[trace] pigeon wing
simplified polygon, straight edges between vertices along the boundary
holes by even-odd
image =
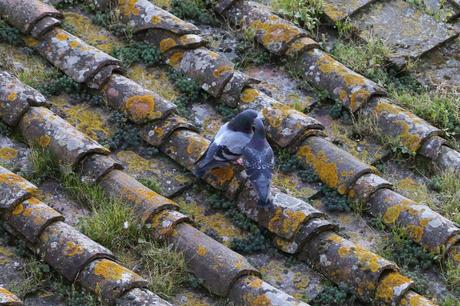
[[[266,145],[262,150],[258,150],[254,148],[250,147],[246,147],[243,151],[243,157],[245,169],[248,176],[258,194],[260,198],[265,200],[269,195],[271,183],[272,173],[274,166],[274,156],[273,151],[269,145]]]

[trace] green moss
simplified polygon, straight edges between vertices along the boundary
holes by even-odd
[[[150,178],[142,178],[138,181],[150,189],[158,193],[161,193],[161,189],[157,180],[153,177],[148,177]]]
[[[64,93],[69,94],[74,94],[82,90],[82,86],[78,83],[74,81],[69,77],[56,70],[52,70],[47,76],[46,80],[35,88],[47,97],[59,95]]]
[[[182,72],[176,71],[171,68],[168,72],[168,76],[169,80],[173,83],[175,87],[181,94],[181,95],[174,99],[174,103],[177,107],[177,111],[181,116],[188,117],[190,114],[188,107],[190,104],[203,102],[208,99],[208,94],[202,90],[198,83],[191,78],[186,75]]]

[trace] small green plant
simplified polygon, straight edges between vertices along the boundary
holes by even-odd
[[[23,44],[23,42],[21,34],[19,30],[7,24],[4,20],[0,19],[0,42],[5,42],[12,45],[17,46],[19,46]]]
[[[59,178],[59,165],[54,155],[48,150],[36,147],[31,150],[29,155],[29,159],[31,162],[33,170],[29,175],[28,173],[27,179],[37,185],[41,184],[44,181],[49,178]]]
[[[212,10],[208,9],[205,1],[201,0],[172,0],[172,13],[176,16],[182,19],[190,19],[202,24],[213,25],[218,25],[218,19]]]
[[[115,131],[108,139],[104,141],[104,144],[108,146],[111,150],[120,149],[125,149],[129,147],[138,147],[142,142],[140,135],[139,127],[138,127],[129,121],[125,114],[118,112],[112,112],[112,113],[108,121],[115,127]]]
[[[320,18],[323,13],[323,0],[276,0],[272,2],[272,6],[274,10],[285,18],[293,22],[299,26],[304,28],[313,34],[320,22]]]
[[[436,208],[441,210],[442,214],[458,224],[460,224],[460,206],[457,204],[460,203],[460,178],[456,172],[452,171],[444,171],[444,172],[435,176],[431,179],[430,188],[437,192],[440,198],[441,206]]]
[[[445,269],[446,282],[450,290],[452,290],[455,294],[460,295],[460,266],[452,261],[448,261],[446,265]]]
[[[348,18],[345,18],[347,19],[337,21],[335,25],[338,32],[340,38],[349,39],[351,38],[353,31],[353,26],[351,22],[350,22]]]
[[[319,177],[316,174],[312,168],[306,165],[296,156],[292,154],[286,149],[281,149],[277,151],[276,150],[277,164],[280,170],[285,173],[289,173],[296,170],[302,182],[307,183],[314,183],[319,181]]]
[[[237,108],[232,108],[222,103],[223,104],[218,104],[215,109],[223,118],[224,120],[228,121],[230,120],[237,115],[239,111],[238,110]]]
[[[145,242],[140,253],[141,255],[141,264],[146,272],[146,276],[149,281],[149,289],[165,298],[171,298],[188,280],[188,275],[186,272],[186,262],[183,253],[176,251],[171,245],[169,246],[153,242]]]
[[[343,105],[343,104],[339,102],[335,102],[330,108],[329,110],[329,114],[333,119],[337,119],[340,118],[346,114],[347,114],[347,110]]]
[[[311,302],[313,306],[339,305],[354,305],[355,301],[357,300],[356,296],[352,293],[346,285],[342,285],[337,286],[331,283],[327,283],[323,291]]]
[[[266,50],[262,48],[256,43],[255,38],[255,32],[251,29],[244,29],[241,40],[239,40],[236,46],[235,51],[238,57],[236,60],[236,68],[242,69],[252,65],[257,66],[262,65],[270,61],[271,57],[270,53]]]
[[[36,89],[40,91],[43,94],[48,97],[54,96],[62,94],[74,94],[79,92],[82,90],[82,86],[78,83],[74,81],[69,77],[56,70],[53,69],[47,77],[45,81],[37,86]]]
[[[186,75],[182,72],[170,69],[168,75],[169,78],[181,95],[173,101],[177,108],[178,113],[183,116],[188,116],[189,114],[188,105],[191,103],[197,103],[202,102],[208,99],[207,93],[202,90],[198,83],[191,78]]]
[[[124,66],[128,67],[136,63],[141,62],[147,65],[153,65],[160,62],[161,58],[161,55],[158,49],[149,44],[142,42],[131,42],[125,46],[121,47],[114,48],[112,55],[119,59],[123,62]]]
[[[398,227],[393,227],[390,232],[390,236],[388,240],[383,241],[379,247],[378,253],[379,253],[386,258],[394,261],[401,267],[408,270],[420,269],[425,270],[430,268],[436,265],[437,257],[429,253],[419,245],[409,238],[405,230]]]
[[[50,269],[48,265],[39,261],[31,256],[27,256],[25,263],[22,270],[25,275],[24,279],[13,284],[10,289],[13,292],[18,296],[22,298],[28,293],[29,293],[45,286],[45,285],[50,279],[50,274],[49,276]]]
[[[339,193],[332,189],[324,185],[323,185],[320,190],[320,191],[323,195],[323,200],[327,211],[332,211],[347,212],[351,211],[351,206],[346,196],[340,195]]]

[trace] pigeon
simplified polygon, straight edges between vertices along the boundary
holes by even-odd
[[[197,164],[195,173],[198,177],[202,177],[207,171],[217,167],[221,167],[227,164],[228,162],[238,160],[241,156],[243,148],[250,142],[253,135],[252,125],[255,119],[259,116],[258,112],[249,109],[241,112],[230,121],[224,124],[219,130],[214,139],[209,146],[204,156]]]
[[[258,195],[258,206],[265,208],[271,208],[273,205],[270,193],[272,174],[274,167],[274,153],[266,138],[264,124],[261,118],[256,118],[254,122],[254,134],[251,140],[243,150],[242,154],[244,167],[251,183]]]

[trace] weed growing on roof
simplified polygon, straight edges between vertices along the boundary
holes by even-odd
[[[103,143],[106,145],[112,150],[119,149],[123,150],[129,147],[135,147],[139,146],[142,142],[140,135],[139,127],[138,127],[129,121],[125,114],[116,111],[112,112],[108,122],[115,127],[115,132]]]
[[[38,90],[43,94],[48,97],[54,96],[62,94],[74,94],[79,92],[83,89],[80,84],[74,81],[69,77],[58,71],[53,69],[47,77],[43,83],[37,85],[36,88]]]
[[[25,255],[29,255],[26,257],[25,264],[21,267],[21,271],[25,277],[19,281],[13,283],[9,289],[19,297],[23,298],[27,294],[36,290],[39,288],[43,288],[50,279],[50,274],[49,276],[50,269],[48,265],[39,261],[38,260],[26,253]]]
[[[391,56],[391,50],[382,41],[371,38],[367,43],[359,43],[348,40],[338,40],[331,53],[340,61],[356,72],[360,73],[378,83],[387,89],[389,96],[399,104],[421,117],[441,128],[446,130],[451,133],[460,133],[460,112],[458,106],[458,98],[452,90],[442,89],[432,90],[424,87],[420,84],[411,76],[397,74],[389,69],[386,59]]]
[[[239,113],[239,110],[236,108],[232,108],[222,103],[220,104],[218,104],[215,108],[218,113],[222,116],[225,121],[229,121]]]
[[[301,27],[312,33],[314,33],[316,29],[320,22],[320,18],[323,13],[323,0],[274,0],[271,4],[275,12],[279,14],[284,18],[289,20]]]
[[[4,21],[4,20],[0,19],[0,42],[5,42],[12,45],[17,46],[23,45],[23,41],[22,39],[21,32],[17,29],[11,26]]]
[[[324,185],[323,185],[320,190],[320,191],[323,196],[322,201],[324,202],[326,210],[328,211],[332,211],[347,212],[351,211],[351,207],[347,197],[340,194],[334,190]]]
[[[390,238],[382,241],[378,249],[379,254],[386,258],[394,261],[401,267],[408,270],[420,269],[425,270],[430,268],[436,265],[437,257],[429,253],[419,245],[409,238],[405,230],[401,228],[395,227],[390,230]]]
[[[452,290],[455,294],[460,295],[460,267],[458,263],[454,263],[450,261],[446,263],[445,272],[446,282],[450,290]]]
[[[12,131],[10,127],[9,127],[5,124],[2,122],[0,122],[0,135],[3,136],[8,136],[10,135]]]
[[[178,17],[182,19],[190,19],[195,21],[201,24],[212,25],[218,25],[219,23],[218,19],[212,9],[208,9],[206,2],[203,0],[172,0],[171,7],[171,13]]]
[[[255,31],[249,29],[245,29],[242,35],[242,39],[238,41],[237,46],[236,44],[235,52],[238,57],[235,61],[235,68],[240,69],[245,68],[252,65],[259,66],[269,62],[271,58],[271,54],[266,50],[260,46],[258,44],[255,40]]]
[[[113,49],[112,55],[122,61],[124,66],[128,67],[135,63],[141,62],[147,65],[153,65],[160,62],[161,58],[160,51],[156,48],[149,44],[142,42],[131,42],[126,45],[122,47],[117,47]]]
[[[202,102],[208,99],[208,93],[204,92],[196,81],[189,77],[184,73],[173,69],[169,69],[168,74],[169,80],[173,83],[175,87],[181,94],[179,97],[175,98],[173,102],[176,105],[178,114],[185,117],[189,116],[190,113],[187,107],[190,104]]]
[[[314,300],[310,302],[313,306],[334,305],[353,305],[357,301],[356,297],[346,285],[341,285],[337,286],[331,283],[327,283],[323,290]]]
[[[460,224],[460,206],[457,204],[460,203],[460,177],[453,171],[444,171],[444,172],[435,176],[431,180],[430,187],[439,194],[440,202],[443,204],[436,208],[441,211],[441,214],[447,217],[458,224]]]
[[[36,185],[38,185],[48,178],[57,178],[59,174],[59,165],[57,159],[49,150],[38,148],[33,148],[29,155],[29,159],[32,165],[32,171],[27,175],[27,179],[34,183]]]
[[[140,254],[142,255],[140,263],[143,271],[146,271],[145,276],[149,281],[149,289],[165,298],[171,298],[183,284],[187,283],[188,279],[188,275],[186,272],[186,264],[184,255],[174,249],[172,245],[168,246],[149,241],[140,244],[141,248]]]

